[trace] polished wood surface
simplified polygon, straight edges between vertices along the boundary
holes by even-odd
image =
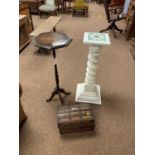
[[[21,51],[21,49],[27,45],[30,41],[28,34],[27,27],[27,22],[28,16],[26,15],[19,15],[19,51]]]
[[[72,39],[67,36],[67,35],[63,33],[53,32],[44,32],[46,33],[41,33],[33,39],[36,45],[39,47],[47,49],[55,49],[67,46],[72,40]]]
[[[95,123],[92,110],[91,105],[87,103],[77,103],[79,104],[67,105],[62,105],[58,107],[57,116],[57,122],[59,130],[59,131],[61,134],[65,133],[78,132],[85,131],[89,131],[94,130],[94,125]]]
[[[20,0],[20,2],[24,3],[22,4],[27,4],[29,6],[31,14],[40,14],[39,7],[40,5],[44,4],[44,0]]]
[[[126,0],[112,0],[111,3],[118,3],[123,6],[125,1]]]
[[[19,26],[20,26],[26,22],[28,18],[28,16],[26,15],[19,15]]]
[[[22,15],[27,15],[28,18],[27,23],[28,21],[27,26],[27,30],[28,34],[32,32],[34,28],[33,25],[32,17],[30,13],[29,5],[22,3],[20,3],[19,6],[19,14]]]
[[[33,30],[34,29],[33,26],[32,18],[30,13],[29,6],[26,4],[20,3],[19,6],[19,51],[21,52],[24,47],[30,43],[29,32],[30,34]]]
[[[56,52],[55,48],[56,49],[68,46],[72,40],[72,39],[67,36],[67,35],[63,33],[53,32],[44,32],[46,33],[42,33],[37,36],[33,38],[33,42],[36,43],[34,44],[40,48],[46,49],[53,53],[53,58],[56,59]],[[70,93],[71,92],[66,92],[64,89],[59,86],[59,79],[57,65],[55,62],[54,64],[55,78],[56,86],[54,90],[51,94],[51,96],[45,101],[49,102],[53,99],[55,95],[58,95],[61,103],[63,104],[63,99],[61,95],[62,94],[69,95]]]

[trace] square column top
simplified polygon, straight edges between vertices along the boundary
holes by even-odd
[[[83,43],[89,44],[92,45],[110,45],[111,44],[110,41],[109,34],[107,33],[91,32],[85,32],[84,34]]]

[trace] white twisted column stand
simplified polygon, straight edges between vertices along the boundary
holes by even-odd
[[[86,70],[85,83],[91,84],[90,85],[95,83],[96,75],[97,65],[98,61],[97,57],[99,56],[100,48],[102,47],[93,45],[89,47],[89,52],[87,66]]]
[[[101,45],[108,44],[110,44],[109,35],[106,33],[99,33],[89,32],[85,32],[84,37],[84,38],[83,42],[89,44],[90,44],[89,51],[87,66],[86,70],[85,79],[85,83],[80,83],[77,85],[76,98],[76,102],[84,102],[97,104],[101,104],[101,98],[100,89],[100,85],[95,84],[96,80],[97,65],[98,61],[98,57],[100,53],[101,49]]]

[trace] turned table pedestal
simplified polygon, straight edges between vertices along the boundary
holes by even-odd
[[[52,100],[55,95],[58,95],[61,102],[62,104],[63,102],[63,100],[61,94],[62,93],[69,96],[70,92],[66,92],[64,89],[59,86],[59,79],[57,66],[56,59],[56,49],[65,47],[69,45],[72,40],[72,39],[67,36],[67,35],[63,33],[53,32],[44,32],[46,33],[41,33],[37,36],[33,40],[38,47],[43,48],[49,50],[50,50],[53,55],[54,60],[54,64],[55,78],[56,86],[54,90],[49,98],[49,99],[45,100],[48,102]]]

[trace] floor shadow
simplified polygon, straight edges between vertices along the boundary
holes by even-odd
[[[34,54],[39,55],[47,56],[52,55],[51,52],[51,50],[40,48],[38,49],[35,51],[34,50]]]
[[[101,110],[108,111],[112,113],[116,113],[114,112],[119,113],[117,112],[123,113],[126,108],[125,106],[127,101],[128,103],[128,99],[123,97],[124,96],[116,95],[118,94],[114,94],[108,95],[104,94],[100,96],[102,96],[102,104],[100,105],[95,105],[93,104],[92,106],[94,111],[96,111],[96,112]]]
[[[88,138],[96,136],[96,132],[94,131],[85,131],[83,132],[79,132],[69,133],[65,133],[60,135],[62,139],[67,140],[79,139],[83,138],[81,139],[86,138]]]

